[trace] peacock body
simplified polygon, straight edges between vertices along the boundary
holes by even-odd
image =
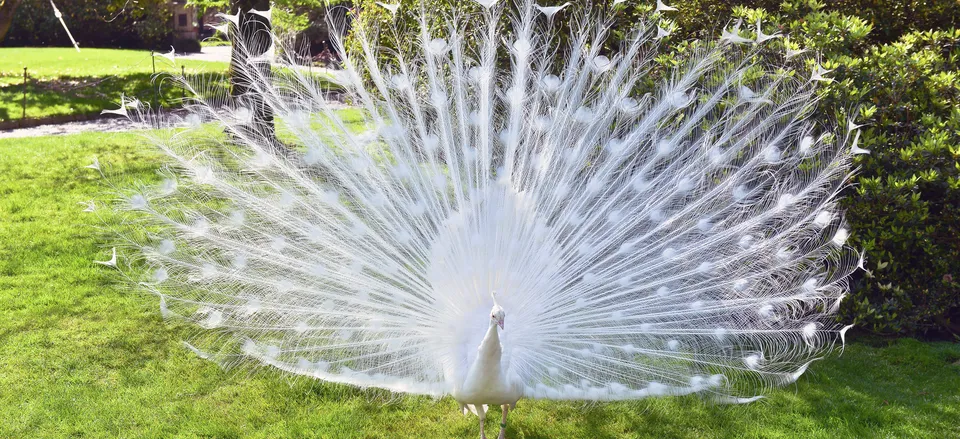
[[[844,333],[831,317],[847,289],[845,280],[859,259],[845,244],[847,234],[836,200],[845,180],[856,128],[834,133],[810,121],[824,69],[801,75],[782,55],[777,64],[759,55],[763,42],[779,35],[742,36],[739,25],[725,30],[719,42],[692,53],[669,74],[650,81],[656,50],[666,30],[643,22],[614,49],[606,47],[610,21],[589,16],[560,45],[554,15],[575,12],[521,1],[514,12],[480,0],[474,14],[459,13],[450,27],[434,33],[420,12],[421,29],[396,32],[397,50],[382,58],[371,29],[358,28],[359,50],[345,56],[339,83],[352,106],[346,110],[330,102],[312,74],[294,68],[280,76],[241,66],[251,90],[276,117],[276,136],[249,129],[254,109],[235,99],[225,109],[199,97],[190,107],[190,127],[153,140],[173,160],[160,186],[141,189],[122,200],[150,232],[147,240],[128,239],[128,255],[139,256],[150,269],[140,284],[159,297],[163,316],[191,320],[203,328],[199,341],[187,345],[202,356],[223,362],[247,359],[316,379],[414,394],[451,395],[483,418],[485,405],[513,406],[520,398],[603,401],[698,393],[726,402],[752,402],[765,387],[791,384]],[[672,10],[658,1],[658,15]]]

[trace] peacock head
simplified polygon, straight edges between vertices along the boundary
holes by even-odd
[[[496,298],[496,293],[495,291],[490,294],[492,295],[494,304],[491,310],[490,315],[491,321],[491,325],[495,325],[499,326],[502,331],[504,329],[504,325],[505,313],[502,307],[497,303]]]

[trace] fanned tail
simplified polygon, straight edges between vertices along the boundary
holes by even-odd
[[[722,400],[741,401],[766,387],[791,383],[844,332],[831,320],[858,256],[843,244],[848,234],[835,201],[848,175],[850,132],[825,131],[812,121],[820,70],[805,76],[784,63],[770,66],[761,46],[740,46],[731,38],[693,51],[669,75],[655,76],[659,27],[642,22],[625,38],[611,44],[609,22],[588,17],[563,40],[553,16],[573,12],[541,8],[526,0],[513,12],[477,5],[475,13],[451,18],[449,28],[434,30],[421,9],[419,30],[395,32],[397,50],[382,58],[367,29],[357,28],[358,52],[345,55],[342,73],[324,80],[294,66],[270,73],[254,64],[237,66],[251,91],[276,117],[276,136],[250,127],[257,110],[244,105],[254,101],[201,92],[192,109],[192,127],[152,139],[172,159],[161,186],[129,195],[122,204],[144,222],[150,238],[127,240],[150,268],[143,285],[161,298],[164,315],[195,321],[210,334],[203,354],[222,361],[249,357],[290,372],[331,381],[439,396],[455,390],[476,353],[493,290],[508,316],[502,339],[510,379],[523,385],[525,397],[602,400],[706,392]],[[327,102],[326,80],[338,82],[349,108]]]

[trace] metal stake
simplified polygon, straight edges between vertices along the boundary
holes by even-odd
[[[25,119],[26,106],[27,86],[27,78],[28,76],[27,71],[27,67],[24,67],[23,79],[22,92],[22,119]]]
[[[181,100],[181,105],[183,105],[183,100],[185,100],[185,87],[182,83],[181,87],[182,97],[181,95],[182,102]],[[181,69],[182,75],[181,80],[185,82],[185,66],[183,65],[182,64]]]
[[[156,59],[155,51],[151,50],[151,55],[152,67],[153,75],[151,79],[151,84],[156,84],[156,65],[155,61]],[[156,92],[154,100],[154,110],[159,110],[160,98],[161,98],[159,88],[155,88]]]

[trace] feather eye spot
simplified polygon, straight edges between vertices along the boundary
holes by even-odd
[[[548,74],[542,78],[541,82],[545,91],[549,93],[553,93],[560,89],[561,81],[560,77],[552,74]]]
[[[147,199],[143,195],[139,194],[135,194],[128,199],[128,203],[131,209],[136,210],[143,210],[147,208]]]
[[[442,38],[435,38],[429,42],[427,47],[430,54],[435,56],[439,56],[445,54],[448,49],[448,45],[446,40]]]
[[[161,267],[156,269],[153,274],[153,278],[154,282],[158,283],[162,283],[170,278],[168,272],[165,268]]]
[[[596,73],[602,73],[607,71],[611,69],[613,65],[612,61],[608,57],[603,55],[600,55],[593,58],[593,68]]]
[[[621,111],[627,114],[631,114],[635,113],[640,110],[640,105],[638,101],[631,97],[625,97],[620,100],[618,107]]]
[[[720,327],[722,328],[716,328],[713,332],[714,337],[718,340],[722,342],[726,340],[729,331],[725,328]]]
[[[585,124],[593,122],[595,111],[594,113],[594,109],[588,106],[580,106],[574,114],[574,119],[578,122]]]
[[[817,227],[824,228],[828,226],[832,222],[833,218],[833,214],[828,211],[820,211],[816,216],[813,222]]]
[[[757,311],[761,318],[769,318],[774,316],[774,309],[773,305],[765,304],[760,307]]]
[[[805,339],[809,342],[813,340],[816,335],[818,328],[817,323],[808,323],[803,327],[801,331]]]
[[[175,251],[176,247],[173,241],[169,239],[163,239],[160,243],[157,248],[157,253],[166,256],[171,254]]]
[[[746,279],[742,279],[742,278],[734,281],[733,286],[734,291],[742,292],[747,290],[749,285],[749,281]]]
[[[526,58],[530,53],[532,49],[531,41],[525,38],[522,38],[515,41],[512,46],[517,56],[521,58]]]

